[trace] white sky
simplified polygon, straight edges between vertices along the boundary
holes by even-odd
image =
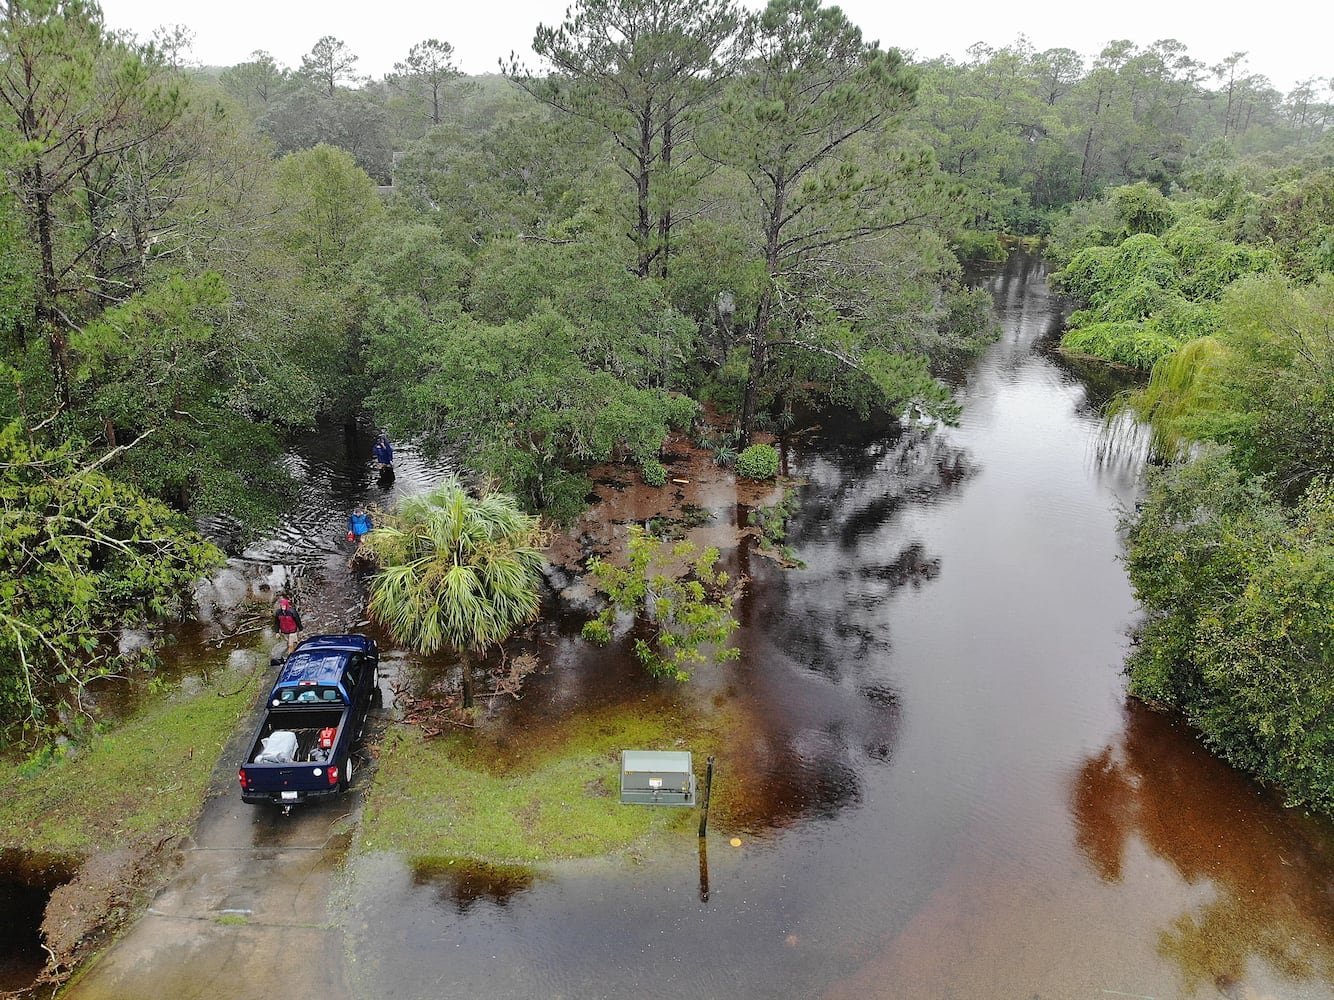
[[[894,3],[890,0],[847,0],[839,5],[870,41],[913,51],[920,60],[946,54],[962,60],[969,45],[981,41],[998,48],[1013,43],[1021,33],[1039,50],[1064,46],[1091,58],[1110,40],[1125,38],[1142,47],[1165,37],[1183,42],[1189,55],[1212,66],[1235,51],[1247,52],[1246,70],[1265,75],[1284,93],[1302,79],[1334,75],[1328,31],[1315,24],[1322,3],[1305,0],[1273,0],[1257,7],[1223,4],[1213,0],[1125,0],[1112,4],[1049,0]],[[530,45],[536,25],[561,22],[570,0],[455,0],[446,4],[419,0],[321,0],[102,0],[105,23],[112,29],[126,29],[145,40],[162,25],[183,24],[195,32],[193,58],[200,64],[226,66],[245,61],[256,48],[269,52],[280,64],[294,69],[320,36],[333,34],[360,58],[355,69],[363,76],[383,77],[418,42],[433,37],[454,45],[457,65],[467,74],[496,72],[499,59],[515,51],[534,67]],[[746,0],[746,5],[757,9],[763,0]]]

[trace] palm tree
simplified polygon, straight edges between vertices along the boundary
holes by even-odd
[[[544,537],[538,518],[523,511],[511,495],[485,490],[480,497],[471,496],[458,481],[451,479],[427,495],[405,499],[397,515],[386,517],[362,540],[362,546],[383,567],[370,584],[370,615],[388,629],[395,641],[420,653],[431,653],[446,645],[460,653],[465,708],[473,704],[472,658],[483,654],[490,646],[504,641],[518,625],[536,619]]]

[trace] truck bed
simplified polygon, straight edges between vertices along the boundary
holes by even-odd
[[[277,731],[284,730],[294,732],[297,738],[297,750],[292,763],[324,762],[324,758],[312,757],[312,752],[317,745],[319,732],[326,728],[337,728],[343,720],[344,712],[342,706],[328,708],[307,708],[275,709],[270,711],[253,744],[247,758],[247,766],[289,766],[283,763],[257,762],[256,758],[263,750],[264,740]]]

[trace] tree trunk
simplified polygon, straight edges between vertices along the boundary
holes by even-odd
[[[742,447],[748,445],[752,435],[757,399],[765,373],[769,328],[772,318],[774,287],[779,275],[780,253],[788,177],[780,168],[773,180],[773,195],[765,227],[767,281],[761,294],[752,331],[751,357],[741,416]]]
[[[650,245],[652,230],[650,211],[650,168],[652,157],[652,105],[645,105],[641,112],[639,124],[640,128],[636,183],[637,205],[637,216],[635,234],[637,246],[637,275],[642,278],[649,276],[653,250]]]
[[[61,409],[67,412],[71,407],[71,394],[67,334],[60,317],[57,302],[59,283],[55,273],[53,222],[53,211],[50,198],[46,191],[46,179],[40,172],[40,168],[34,168],[34,210],[41,271],[41,288],[38,298],[38,320],[47,337],[52,363],[53,384],[57,400]]]
[[[660,211],[658,223],[658,251],[660,255],[659,276],[664,279],[668,277],[670,246],[670,232],[672,224],[671,202],[674,196],[673,181],[670,175],[674,140],[674,115],[669,101],[665,113],[662,133],[660,157],[663,181],[659,188],[660,200],[665,190],[666,197]]]
[[[756,402],[764,375],[767,354],[766,347],[772,304],[772,282],[761,295],[752,336],[750,362],[741,415],[741,446],[749,445],[753,430]]]

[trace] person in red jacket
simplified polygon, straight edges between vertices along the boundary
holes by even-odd
[[[280,599],[274,613],[274,627],[287,641],[287,652],[289,656],[294,651],[298,642],[298,634],[304,627],[299,613],[291,604],[290,600],[284,597]]]

